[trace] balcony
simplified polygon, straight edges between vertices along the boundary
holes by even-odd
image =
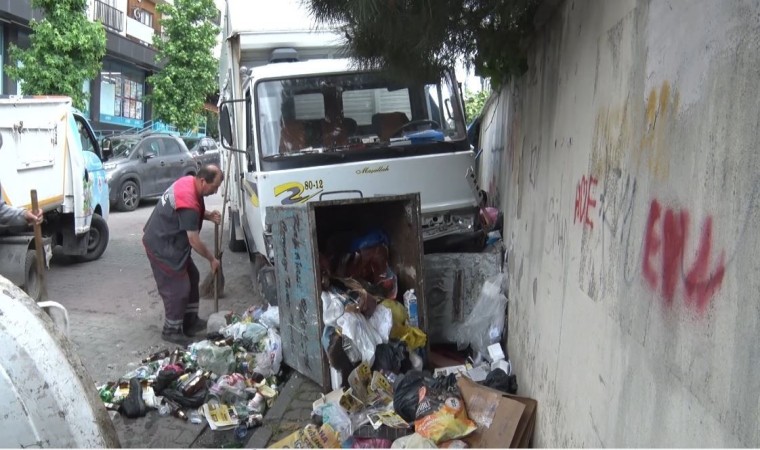
[[[126,34],[137,39],[141,41],[147,45],[152,45],[153,38],[154,34],[154,29],[134,19],[127,17],[126,22]]]
[[[105,26],[115,31],[120,32],[124,29],[124,12],[114,7],[99,0],[95,0],[95,19],[100,21]]]

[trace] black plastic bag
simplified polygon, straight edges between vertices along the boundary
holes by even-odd
[[[516,394],[518,387],[515,375],[507,375],[501,368],[496,368],[487,375],[486,379],[479,384],[510,394]]]
[[[163,396],[168,399],[171,400],[184,407],[193,408],[197,408],[201,406],[205,403],[208,392],[207,388],[204,387],[191,396],[185,396],[179,390],[167,388],[163,390]]]
[[[180,372],[169,370],[161,370],[156,376],[155,380],[153,384],[153,390],[156,395],[163,395],[163,391],[167,388],[176,380],[183,374]]]
[[[395,412],[401,416],[406,421],[410,423],[415,420],[419,399],[419,390],[427,376],[425,372],[415,370],[411,370],[405,374],[399,376],[394,385],[394,389],[393,404]]]
[[[375,357],[372,369],[374,371],[378,371],[383,370],[397,374],[404,372],[402,369],[404,365],[405,359],[409,359],[407,347],[402,341],[392,341],[389,343],[382,343],[376,346]]]

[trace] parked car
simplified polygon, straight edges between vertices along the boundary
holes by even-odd
[[[183,140],[190,152],[198,163],[199,167],[206,164],[214,164],[219,166],[220,162],[219,148],[216,142],[211,137],[184,137]]]
[[[177,178],[197,172],[197,164],[184,143],[179,137],[166,133],[152,133],[133,135],[121,135],[113,137],[110,142],[113,155],[104,165],[110,191],[110,203],[117,209],[124,211],[131,211],[137,208],[141,199],[160,196]]]

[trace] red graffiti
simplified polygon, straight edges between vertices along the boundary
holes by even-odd
[[[695,306],[700,312],[704,311],[707,305],[722,283],[725,272],[725,252],[722,251],[717,264],[711,274],[709,269],[712,246],[712,217],[707,217],[703,224],[696,258],[690,270],[684,275],[684,251],[688,237],[689,225],[689,213],[684,210],[677,211],[667,208],[663,213],[661,205],[657,200],[652,200],[647,221],[644,243],[644,254],[642,264],[642,275],[652,289],[656,290],[661,279],[662,296],[667,305],[671,305],[676,294],[679,280],[683,281],[687,304]],[[658,274],[656,266],[658,253],[661,253],[661,270]],[[662,225],[658,227],[661,217]]]
[[[590,175],[588,179],[584,175],[577,185],[576,192],[574,215],[574,223],[581,222],[584,226],[588,225],[592,230],[594,225],[589,216],[589,210],[595,208],[597,202],[592,196],[591,188],[597,184],[598,180],[594,177]]]

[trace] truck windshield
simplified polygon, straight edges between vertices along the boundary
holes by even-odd
[[[466,136],[464,122],[455,81],[450,74],[432,82],[402,83],[392,81],[376,73],[339,74],[260,81],[255,88],[261,154],[264,158],[335,151],[357,152],[370,148],[393,147],[396,155],[403,147],[465,140]]]

